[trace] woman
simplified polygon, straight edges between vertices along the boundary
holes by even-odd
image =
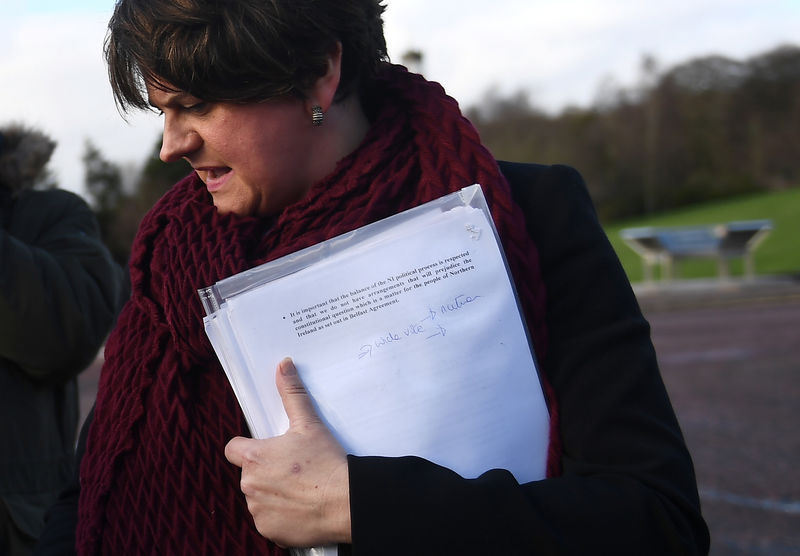
[[[339,543],[341,554],[544,553],[691,553],[708,551],[708,536],[700,513],[692,465],[658,373],[647,328],[618,264],[595,219],[579,176],[567,168],[497,164],[442,88],[387,62],[379,0],[244,0],[236,2],[120,0],[111,21],[106,51],[113,91],[123,109],[153,107],[164,116],[163,160],[187,159],[195,170],[162,198],[142,222],[131,256],[132,297],[108,343],[95,411],[81,465],[77,546],[80,553],[112,552],[122,545],[127,553],[281,553],[281,547]],[[243,417],[205,335],[196,290],[220,279],[477,182],[482,184],[509,261],[547,386],[553,422],[549,479],[519,486],[508,472],[496,470],[470,481],[420,458],[381,458],[348,456],[316,418],[291,361],[281,361],[276,377],[292,427],[286,435],[270,440],[247,440]],[[507,178],[514,182],[515,202]]]

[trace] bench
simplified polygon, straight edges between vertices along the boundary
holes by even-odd
[[[711,258],[717,260],[719,278],[726,279],[730,278],[729,259],[741,257],[744,261],[744,274],[747,279],[752,279],[755,271],[752,253],[772,229],[771,220],[749,220],[702,226],[660,227],[646,227],[628,228],[621,230],[622,239],[642,258],[644,265],[644,277],[646,282],[653,282],[653,268],[660,264],[662,269],[661,278],[669,280],[674,278],[677,264],[682,260],[690,258]]]

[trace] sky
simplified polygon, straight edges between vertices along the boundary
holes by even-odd
[[[428,78],[439,82],[465,108],[479,103],[490,91],[503,96],[526,90],[533,105],[555,114],[568,106],[589,107],[604,86],[634,87],[639,79],[642,57],[652,55],[663,69],[696,57],[715,54],[743,60],[784,44],[800,45],[800,0],[574,0],[387,0],[384,21],[389,53],[393,61],[400,62],[405,52],[416,49],[425,55],[421,70]],[[161,120],[149,112],[122,118],[114,105],[102,56],[102,45],[114,0],[0,0],[0,125],[16,121],[40,129],[59,142],[50,167],[61,187],[83,194],[83,168],[81,157],[87,139],[96,145],[106,158],[121,165],[130,176],[150,156],[160,133]]]

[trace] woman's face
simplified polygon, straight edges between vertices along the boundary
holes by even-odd
[[[148,90],[150,104],[162,112],[164,119],[164,134],[160,157],[165,163],[183,158],[188,161],[205,184],[219,212],[261,216],[277,213],[290,204],[302,198],[314,181],[310,173],[310,157],[314,150],[314,130],[303,100],[289,98],[249,104],[209,103],[185,93],[168,91],[150,86]]]

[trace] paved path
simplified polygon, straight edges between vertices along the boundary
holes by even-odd
[[[694,460],[704,513],[712,533],[712,555],[800,555],[800,370],[800,283],[770,284],[742,288],[689,286],[680,291],[640,294],[640,300],[650,324],[664,379]]]

